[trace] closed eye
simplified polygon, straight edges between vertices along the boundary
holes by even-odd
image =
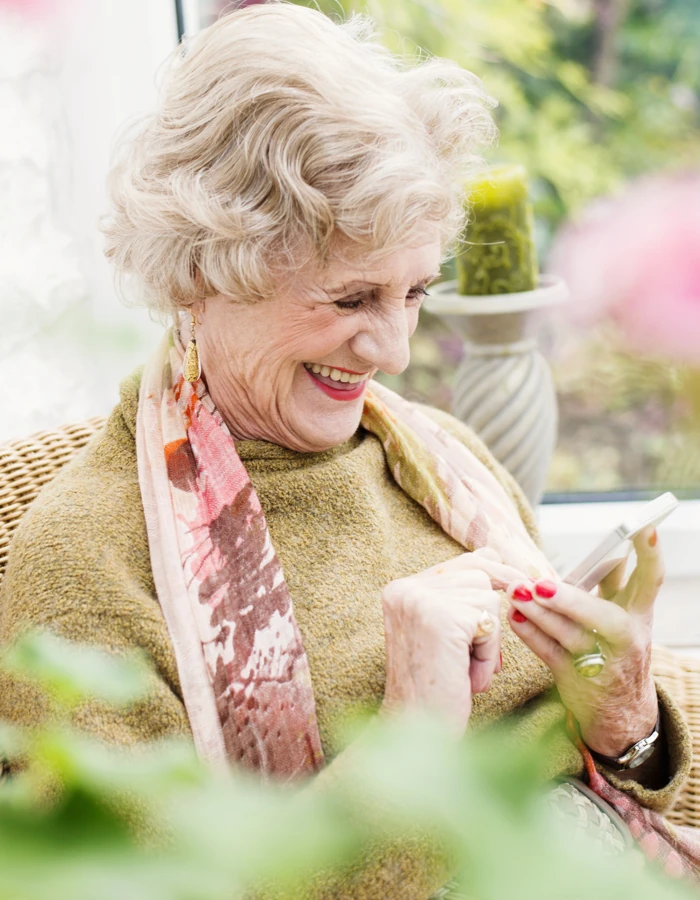
[[[353,311],[358,309],[366,303],[368,299],[368,295],[364,293],[354,297],[334,302],[334,305],[341,310],[349,311]],[[423,297],[430,295],[425,286],[413,286],[407,294],[407,300],[414,301],[422,301]]]

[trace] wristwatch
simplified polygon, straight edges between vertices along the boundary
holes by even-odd
[[[638,767],[650,757],[654,751],[660,732],[660,714],[651,734],[634,744],[619,757],[609,757],[589,749],[594,759],[608,767],[619,771],[631,769]]]

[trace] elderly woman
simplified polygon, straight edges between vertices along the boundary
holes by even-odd
[[[32,623],[119,653],[138,646],[153,660],[150,698],[126,713],[91,704],[75,715],[79,726],[121,746],[172,735],[191,735],[201,758],[284,778],[312,774],[319,789],[348,763],[334,727],[350,708],[362,704],[387,713],[419,705],[447,716],[457,733],[517,711],[523,735],[560,732],[551,776],[593,774],[651,811],[667,809],[689,769],[689,736],[676,707],[649,674],[652,608],[663,573],[654,533],[637,540],[638,566],[627,586],[607,585],[609,602],[559,582],[535,542],[532,516],[513,482],[466,427],[443,412],[410,404],[372,380],[376,374],[404,371],[422,300],[463,220],[458,187],[478,145],[492,129],[477,79],[453,64],[433,59],[409,67],[382,49],[358,19],[339,26],[313,10],[274,3],[238,11],[219,20],[173,57],[157,113],[126,143],[110,177],[113,214],[104,224],[107,256],[173,324],[148,364],[122,382],[120,402],[89,447],[46,488],[16,534],[2,594],[2,641]],[[427,898],[450,877],[441,854],[403,846],[377,849],[347,881],[325,879],[322,896]],[[8,685],[0,694],[0,715],[18,722],[42,715],[41,697]],[[578,665],[597,641],[605,653],[603,669]],[[579,725],[581,744],[567,737],[562,728],[568,712]]]

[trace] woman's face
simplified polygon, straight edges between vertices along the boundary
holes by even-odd
[[[376,263],[334,259],[322,270],[303,268],[273,300],[240,305],[223,295],[207,298],[196,329],[197,344],[208,391],[236,439],[261,439],[302,452],[321,452],[350,438],[359,425],[367,383],[378,370],[388,374],[400,374],[409,363],[409,340],[417,325],[419,310],[427,284],[439,273],[441,247],[436,226],[426,229],[426,242],[402,249]]]

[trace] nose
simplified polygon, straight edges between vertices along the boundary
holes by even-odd
[[[353,354],[388,375],[398,375],[406,369],[410,360],[409,340],[415,326],[411,327],[408,318],[410,314],[404,307],[384,311],[373,317],[371,321],[350,340],[350,348]]]

